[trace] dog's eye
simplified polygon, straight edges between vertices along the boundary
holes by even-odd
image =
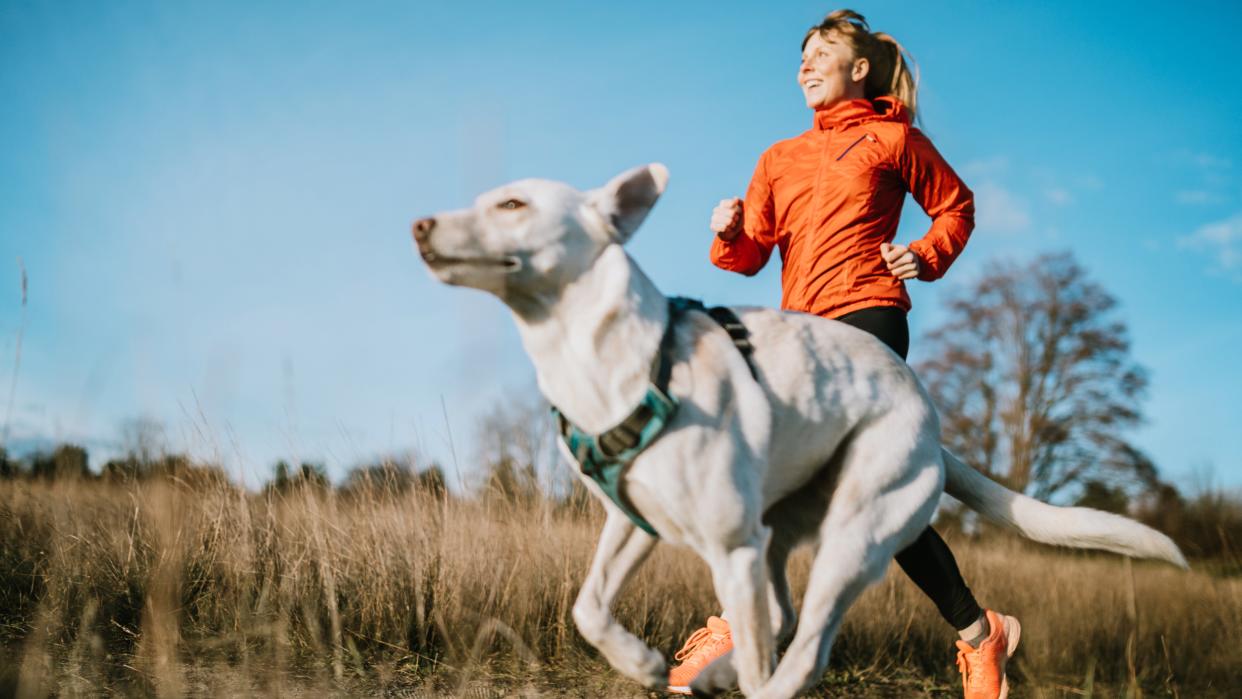
[[[496,208],[507,210],[514,210],[521,209],[526,207],[526,203],[517,199],[508,199],[498,204]]]

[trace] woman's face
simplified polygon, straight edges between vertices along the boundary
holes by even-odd
[[[830,32],[826,37],[820,33],[813,34],[804,47],[798,77],[808,107],[816,110],[825,108],[841,100],[863,98],[865,94],[864,81],[870,65],[865,58],[855,59],[852,50],[836,32]]]

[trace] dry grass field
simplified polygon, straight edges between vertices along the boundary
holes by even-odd
[[[10,480],[0,484],[0,695],[44,696],[648,696],[639,686],[613,673],[577,635],[569,613],[602,519],[596,505],[574,507],[543,499],[459,499],[417,489],[396,493],[377,488],[348,495],[299,486],[280,494],[254,494],[223,483],[157,478],[138,482]],[[1013,668],[1014,697],[1242,696],[1242,579],[1211,574],[1209,565],[1188,574],[1165,566],[1042,548],[995,538],[955,543],[963,569],[982,602],[1016,613],[1024,623],[1023,643]],[[818,696],[957,697],[951,631],[896,567],[851,610]],[[716,606],[706,569],[683,551],[661,546],[619,602],[618,618],[668,655]],[[797,591],[805,579],[806,556],[794,560],[792,578]]]

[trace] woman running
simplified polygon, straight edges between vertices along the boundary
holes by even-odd
[[[836,10],[804,35],[798,80],[808,107],[814,110],[814,127],[800,135],[777,143],[761,155],[744,200],[726,199],[713,210],[711,260],[717,267],[751,276],[765,266],[774,247],[781,251],[783,307],[845,322],[871,333],[905,359],[909,345],[907,280],[939,280],[962,250],[974,225],[974,196],[920,130],[911,125],[916,111],[916,87],[901,46],[888,34],[871,32],[863,16],[850,10]],[[899,565],[959,633],[957,659],[966,699],[995,699],[1006,696],[1005,664],[1016,646],[1020,630],[1017,620],[980,607],[960,574],[954,556],[941,537],[929,526],[912,545],[895,556]],[[670,672],[670,691],[684,693],[702,668],[733,647],[728,623],[712,616],[675,657],[683,663]],[[925,236],[907,246],[893,243],[906,192],[910,192],[933,222]]]

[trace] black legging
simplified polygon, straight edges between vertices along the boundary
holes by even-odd
[[[934,603],[945,620],[959,630],[971,626],[982,614],[982,610],[962,577],[951,550],[939,535],[929,525],[913,543],[894,557],[907,575]],[[873,334],[905,360],[909,347],[909,330],[905,311],[895,307],[873,307],[850,313],[835,319]]]

